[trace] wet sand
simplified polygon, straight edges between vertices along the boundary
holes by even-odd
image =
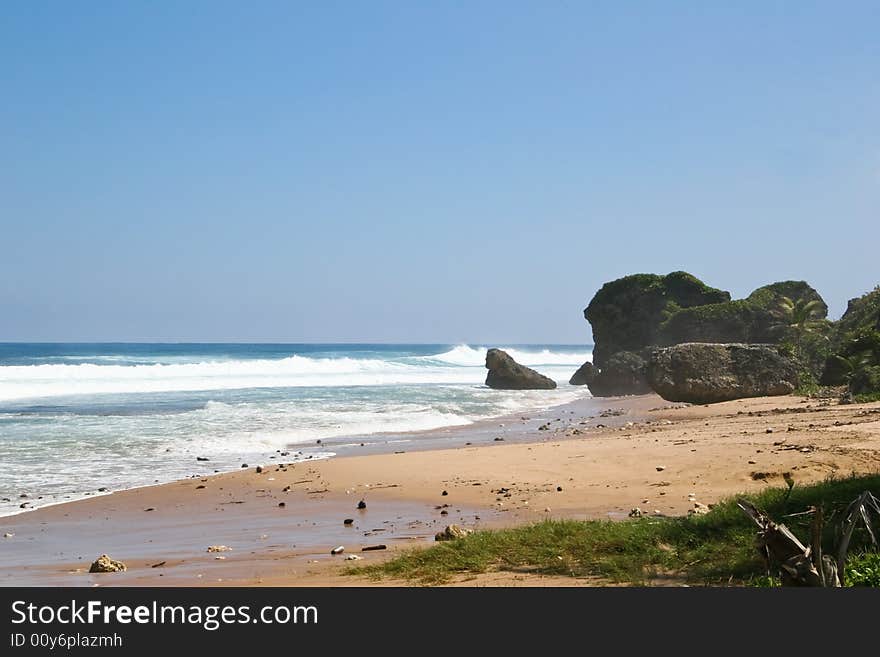
[[[356,455],[358,443],[336,458],[207,476],[71,502],[0,519],[0,549],[0,585],[149,585],[153,586],[248,585],[363,586],[372,581],[341,574],[345,566],[383,559],[404,547],[431,545],[434,534],[453,522],[474,529],[508,526],[547,517],[624,519],[634,506],[649,514],[682,515],[697,502],[708,504],[735,493],[783,485],[782,473],[790,473],[796,482],[818,481],[832,474],[880,472],[880,404],[845,405],[796,397],[763,398],[687,408],[649,396],[583,400],[523,419],[517,417],[409,436],[391,436],[384,447],[364,444],[364,455]],[[533,577],[521,574],[494,573],[461,579],[461,585],[595,585],[596,581]],[[128,564],[126,573],[88,575],[88,565],[103,552]],[[363,546],[386,544],[387,550],[361,553]],[[208,553],[211,545],[228,545],[229,551]],[[331,556],[331,548],[345,546],[344,554]],[[364,560],[345,561],[350,553]],[[355,509],[362,498],[367,509]]]

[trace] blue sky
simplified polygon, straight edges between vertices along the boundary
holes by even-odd
[[[8,2],[0,7],[0,340],[218,340],[581,343],[591,339],[581,311],[602,283],[628,273],[687,270],[739,297],[774,279],[808,279],[840,315],[847,301],[880,283],[877,249],[880,226],[880,4],[873,2],[246,2]]]

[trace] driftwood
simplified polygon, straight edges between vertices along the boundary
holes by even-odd
[[[875,514],[880,518],[880,500],[869,491],[865,491],[848,506],[844,514],[840,538],[836,551],[836,560],[823,553],[821,541],[824,523],[824,513],[822,507],[812,507],[806,512],[813,515],[810,547],[804,546],[800,541],[785,525],[776,523],[763,512],[746,500],[740,500],[736,503],[742,511],[752,519],[759,528],[757,546],[763,557],[769,574],[775,564],[780,568],[782,586],[808,586],[837,587],[841,586],[840,578],[843,574],[852,534],[859,521],[863,522],[873,546],[878,547],[878,539],[872,524],[871,515]]]
[[[800,541],[785,525],[775,523],[764,513],[745,500],[740,500],[737,504],[758,526],[757,546],[764,559],[769,574],[774,564],[780,566],[782,586],[840,586],[837,566],[830,557],[823,557],[820,544],[822,526],[823,522],[821,510],[815,512],[813,527],[813,542],[810,547],[804,546]]]
[[[862,520],[874,547],[878,547],[878,539],[873,529],[870,516],[873,511],[880,518],[880,500],[869,491],[865,491],[848,506],[844,515],[842,536],[838,547],[837,560],[838,571],[842,574],[853,530],[860,519]]]

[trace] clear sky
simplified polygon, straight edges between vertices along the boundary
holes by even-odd
[[[880,2],[591,2],[581,1],[289,2],[60,2],[6,0],[0,8],[0,341],[151,340],[489,342],[585,343],[592,338],[581,311],[602,283],[628,273],[687,270],[739,297],[767,281],[809,279],[839,317],[848,300],[880,284]]]

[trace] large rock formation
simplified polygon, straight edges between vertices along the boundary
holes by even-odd
[[[797,373],[794,364],[770,345],[687,343],[655,350],[647,366],[647,378],[652,388],[663,398],[670,401],[704,404],[741,398],[790,394],[797,385]]]
[[[827,306],[817,291],[803,281],[782,281],[758,288],[745,299],[731,300],[730,293],[710,287],[687,272],[674,272],[665,276],[639,274],[622,278],[605,284],[594,297],[583,313],[592,326],[594,341],[593,363],[599,370],[590,389],[597,396],[628,394],[638,394],[645,391],[645,378],[637,375],[637,367],[629,366],[632,383],[628,385],[617,354],[628,352],[646,359],[654,347],[694,342],[711,343],[777,343],[787,338],[791,320],[782,309],[783,296],[795,301],[819,301],[811,316],[813,320],[827,317]],[[628,356],[624,360],[633,364],[634,359]],[[613,364],[613,371],[605,372]],[[816,368],[821,368],[821,358]]]
[[[705,305],[674,311],[659,328],[657,345],[669,345],[692,342],[735,343],[776,343],[785,338],[786,319],[780,309],[784,296],[794,301],[819,301],[819,306],[814,311],[812,319],[824,319],[827,315],[827,306],[817,291],[803,281],[782,281],[758,288],[745,299]]]
[[[583,312],[592,327],[594,341],[593,364],[602,369],[613,354],[622,351],[638,352],[648,346],[657,344],[660,325],[675,311],[685,308],[729,301],[730,297],[728,292],[709,287],[695,277],[685,272],[674,272],[664,276],[649,274],[635,274],[606,283],[596,294]]]
[[[502,350],[493,348],[487,351],[486,360],[486,367],[489,371],[486,380],[486,385],[492,388],[517,390],[532,389],[556,389],[556,382],[532,369],[516,363],[512,357]]]

